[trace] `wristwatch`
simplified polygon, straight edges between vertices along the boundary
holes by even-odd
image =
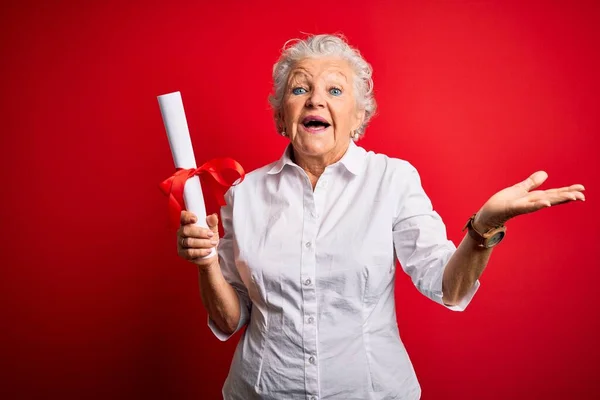
[[[468,232],[471,238],[472,238],[476,241],[478,246],[484,248],[491,248],[500,243],[505,236],[506,232],[506,225],[501,225],[491,229],[484,233],[478,232],[473,226],[473,222],[477,214],[473,214],[469,219],[462,230],[463,231],[468,228]]]

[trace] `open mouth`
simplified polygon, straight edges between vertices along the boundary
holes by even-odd
[[[321,131],[327,129],[331,124],[325,119],[321,117],[317,116],[307,116],[302,120],[302,124],[306,130],[313,132]]]

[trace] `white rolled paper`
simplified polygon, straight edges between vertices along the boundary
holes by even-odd
[[[158,100],[174,162],[176,168],[197,168],[181,95],[178,90],[177,92],[170,93],[158,96]],[[195,225],[207,228],[206,219],[206,209],[200,181],[198,176],[194,176],[186,181],[183,195],[187,210],[192,212],[196,215],[198,219]],[[210,254],[203,258],[210,258],[216,254],[214,247]]]

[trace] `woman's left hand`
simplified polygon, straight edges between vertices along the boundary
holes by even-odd
[[[576,184],[566,187],[543,190],[533,190],[538,187],[548,178],[548,174],[544,171],[537,171],[525,180],[502,190],[491,197],[482,207],[478,212],[474,222],[474,227],[480,232],[486,232],[490,229],[503,224],[510,219],[519,215],[533,212],[545,208],[578,200],[585,201],[585,195],[581,192],[585,190],[584,186],[580,184]]]

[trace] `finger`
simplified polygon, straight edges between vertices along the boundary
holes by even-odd
[[[538,198],[558,199],[558,201],[562,201],[566,199],[575,200],[580,200],[585,201],[585,195],[583,192],[576,190],[560,190],[556,191],[551,190],[547,191],[542,191],[538,194]]]
[[[218,239],[200,239],[189,237],[185,237],[180,240],[180,243],[183,248],[211,248],[218,245]]]
[[[577,201],[578,200],[585,201],[585,197],[584,193],[583,193],[579,191],[574,191],[572,192],[571,192]]]
[[[517,185],[529,192],[530,191],[538,187],[548,178],[548,174],[544,171],[537,171],[531,175],[523,181],[518,183]]]
[[[548,193],[569,192],[573,192],[578,191],[576,192],[584,191],[585,189],[583,185],[579,184],[569,186],[560,188],[556,188],[544,190],[544,192]]]
[[[200,257],[204,257],[208,255],[212,252],[212,249],[182,249],[179,253],[179,255],[183,258],[187,260],[192,260]]]
[[[215,235],[210,229],[198,226],[192,225],[186,225],[181,228],[181,237],[189,237],[203,239],[207,239],[211,238]]]
[[[197,222],[197,218],[195,214],[191,212],[186,210],[182,210],[180,216],[180,221],[181,225],[193,224]]]
[[[218,215],[214,213],[206,217],[207,224],[209,228],[217,237],[219,235],[218,226],[218,220],[219,222]]]
[[[569,200],[555,201],[554,202],[547,200],[540,200],[535,203],[533,207],[533,211],[544,208],[548,208],[553,206],[557,206],[563,204],[565,204],[572,201],[573,200]]]
[[[578,200],[585,201],[585,197],[583,193],[575,191],[566,191],[562,192],[542,192],[532,193],[527,200],[531,203],[538,204],[544,207],[548,207],[565,203]]]

